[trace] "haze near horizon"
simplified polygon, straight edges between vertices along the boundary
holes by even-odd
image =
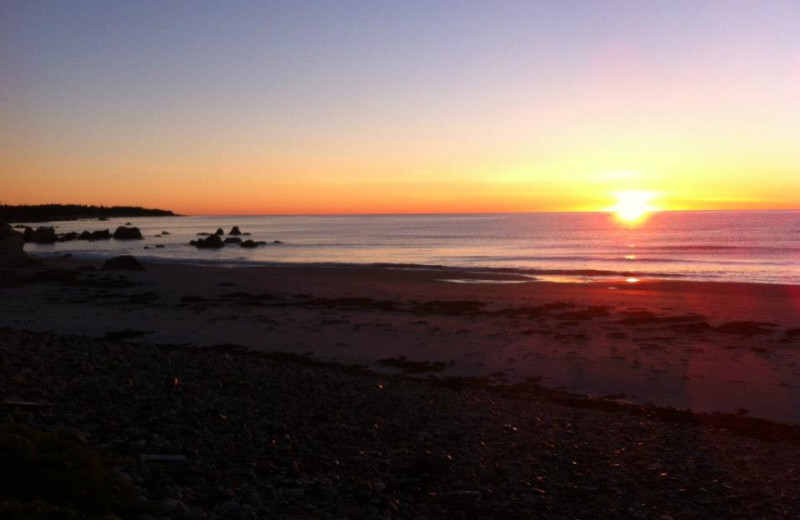
[[[646,194],[651,209],[800,209],[800,38],[800,5],[794,2],[673,2],[660,4],[631,2],[348,2],[329,4],[306,2],[138,2],[132,3],[1,1],[0,6],[0,181],[0,202],[11,204],[68,203],[160,207],[186,214],[410,213],[604,210],[621,204],[627,194]]]

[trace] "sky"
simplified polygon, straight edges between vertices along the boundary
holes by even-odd
[[[186,214],[291,214],[564,211],[604,210],[614,205],[619,192],[647,193],[652,207],[662,209],[800,209],[800,1],[782,1],[472,1],[193,1],[141,0],[135,2],[0,0],[0,202],[8,204],[67,203],[160,207]]]

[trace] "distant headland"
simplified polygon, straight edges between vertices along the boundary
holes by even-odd
[[[147,217],[180,216],[169,210],[153,209],[131,206],[113,206],[109,207],[103,206],[68,204],[44,204],[40,205],[0,205],[0,222],[39,222],[87,219],[101,219],[119,217]]]

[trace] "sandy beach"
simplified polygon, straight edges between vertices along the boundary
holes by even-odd
[[[25,270],[25,285],[3,289],[0,308],[3,377],[0,396],[7,419],[46,431],[69,429],[90,448],[119,457],[107,478],[135,489],[122,516],[144,518],[531,518],[791,518],[800,511],[798,474],[799,292],[798,287],[615,280],[589,284],[542,282],[516,275],[435,269],[298,266],[235,268],[150,263],[145,271],[101,270],[101,265],[65,258]]]
[[[48,269],[81,269],[74,284],[44,282],[6,289],[0,305],[0,326],[25,330],[124,339],[130,342],[200,346],[235,345],[266,352],[291,352],[318,360],[363,365],[386,373],[411,372],[418,376],[464,376],[486,378],[495,384],[535,381],[547,388],[631,402],[704,412],[723,412],[800,424],[800,287],[747,284],[725,284],[620,280],[585,284],[534,282],[521,276],[449,270],[360,267],[267,266],[240,268],[162,264],[147,265],[147,272],[89,270],[85,263],[66,259],[48,262]]]

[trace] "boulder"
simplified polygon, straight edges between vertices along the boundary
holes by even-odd
[[[106,229],[104,230],[93,231],[91,232],[87,231],[83,231],[77,238],[79,240],[87,240],[92,241],[110,239],[111,235],[110,230]]]
[[[133,227],[119,226],[115,231],[113,235],[114,239],[121,239],[125,240],[132,239],[143,239],[141,232],[139,228]]]
[[[134,256],[128,255],[122,255],[111,258],[104,263],[102,270],[128,270],[145,271],[144,267]]]
[[[241,238],[235,237],[227,237],[224,241],[225,244],[234,243],[240,243],[242,242]]]
[[[229,234],[230,235],[238,236],[242,234],[238,226],[233,226]]]
[[[0,225],[0,268],[5,268],[20,267],[29,263],[29,258],[23,249],[24,245],[24,241],[22,237],[19,233],[15,232],[7,225]]]
[[[224,235],[224,232],[222,228],[218,228],[216,232],[215,231],[215,235],[219,235],[218,236]]]
[[[54,227],[41,226],[35,229],[28,227],[26,227],[23,234],[23,238],[25,242],[30,242],[44,244],[48,244],[55,243],[57,238]]]
[[[111,235],[110,230],[106,229],[104,230],[100,230],[91,232],[89,239],[90,241],[101,240],[106,240],[111,239]]]
[[[195,241],[190,242],[190,244],[198,248],[208,248],[215,249],[224,247],[224,244],[222,240],[219,235],[211,235],[204,239],[199,239]]]
[[[254,248],[263,245],[267,244],[266,243],[265,241],[255,241],[248,239],[241,243],[241,247],[246,248]]]

